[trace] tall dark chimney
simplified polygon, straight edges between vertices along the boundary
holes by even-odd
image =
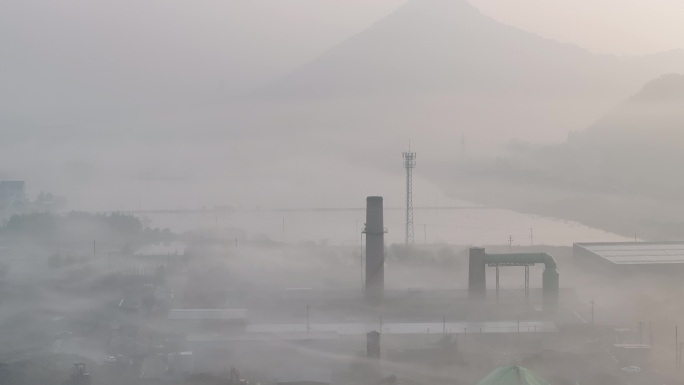
[[[385,234],[383,219],[383,198],[378,196],[367,197],[366,225],[365,226],[366,239],[365,294],[367,300],[377,303],[382,301],[384,294],[384,263],[385,259],[384,250],[384,232]]]

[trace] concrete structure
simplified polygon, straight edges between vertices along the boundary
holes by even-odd
[[[167,319],[165,328],[170,331],[174,331],[179,334],[187,333],[188,331],[203,332],[219,332],[238,331],[242,330],[247,322],[247,310],[243,309],[174,309],[169,312]]]
[[[367,338],[367,357],[374,359],[380,359],[381,351],[381,346],[380,342],[381,334],[376,331],[371,331],[366,334]]]
[[[374,331],[380,331],[384,336],[399,335],[426,335],[432,333],[462,334],[476,332],[480,334],[513,333],[524,333],[556,332],[557,328],[555,323],[548,321],[520,321],[513,320],[509,321],[459,322],[384,322],[378,330],[378,323],[332,323],[308,324],[309,333],[332,333],[338,336],[362,336]],[[248,324],[244,329],[244,333],[261,335],[270,334],[274,336],[281,335],[300,335],[303,340],[307,331],[307,324],[302,323],[298,324]]]
[[[298,331],[280,332],[276,331],[270,332],[249,332],[244,330],[239,332],[233,332],[225,334],[218,334],[214,333],[208,334],[190,334],[187,338],[187,343],[194,347],[200,347],[216,349],[224,348],[232,343],[241,342],[293,342],[316,341],[338,341],[340,335],[334,332],[314,332]]]
[[[243,309],[174,309],[169,312],[168,319],[171,320],[184,320],[217,321],[223,321],[243,323],[246,322],[247,314],[247,310]]]
[[[573,256],[577,261],[590,263],[597,267],[601,267],[605,270],[614,271],[622,273],[629,272],[684,272],[684,240],[676,242],[613,242],[591,243],[574,243],[573,248]]]
[[[487,265],[498,268],[500,266],[522,266],[526,268],[526,280],[525,284],[527,292],[529,279],[527,267],[542,262],[545,266],[542,283],[544,310],[553,310],[557,306],[559,291],[559,274],[556,268],[556,263],[552,256],[545,253],[490,254],[487,254],[483,248],[471,248],[469,258],[469,295],[471,298],[482,299],[486,298],[486,274],[485,269]],[[498,290],[498,273],[497,275],[497,292]]]
[[[372,196],[367,197],[366,222],[364,232],[366,235],[366,252],[365,275],[365,298],[375,304],[381,303],[384,295],[384,266],[385,260],[384,237],[385,232],[383,216],[383,198],[379,196]]]

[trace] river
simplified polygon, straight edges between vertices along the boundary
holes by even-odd
[[[629,241],[625,237],[570,221],[525,214],[503,209],[480,207],[463,202],[451,202],[439,207],[419,207],[414,210],[414,244],[425,244],[444,243],[462,245],[509,245],[509,239],[513,246],[542,245],[569,246],[576,242]],[[216,231],[231,236],[247,239],[267,239],[278,242],[341,245],[353,245],[359,242],[365,219],[364,207],[343,209],[235,210],[211,210],[155,212],[136,213],[151,227],[168,228],[175,232],[202,231]],[[405,242],[405,211],[399,207],[386,207],[384,214],[385,226],[387,230],[386,240],[388,244]]]

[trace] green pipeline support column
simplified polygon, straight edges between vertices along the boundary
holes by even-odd
[[[486,260],[487,256],[484,248],[471,248],[469,252],[469,273],[468,290],[469,298],[476,299],[486,299]]]
[[[555,312],[557,309],[559,293],[559,274],[556,268],[546,266],[545,270],[544,270],[542,279],[543,295],[543,308],[545,312]]]

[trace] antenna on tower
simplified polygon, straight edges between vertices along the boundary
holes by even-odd
[[[406,225],[405,232],[405,246],[414,245],[413,209],[412,196],[412,174],[416,164],[416,153],[410,151],[410,141],[409,143],[409,152],[404,152],[402,156],[404,160],[404,167],[406,171],[406,208],[405,221]]]

